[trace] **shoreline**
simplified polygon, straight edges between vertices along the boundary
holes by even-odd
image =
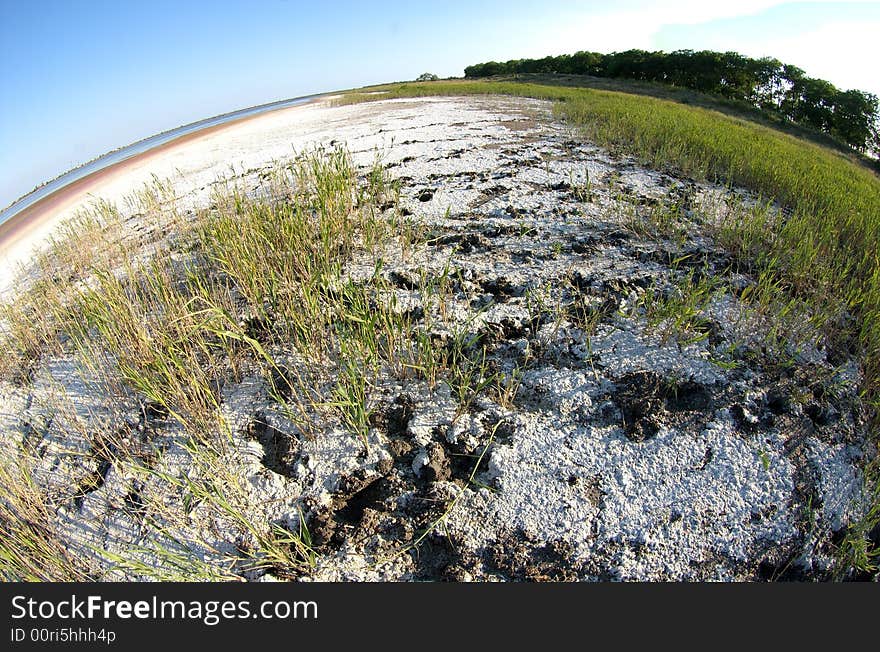
[[[4,294],[16,273],[16,268],[34,249],[39,242],[45,239],[57,225],[58,218],[77,204],[124,173],[183,147],[230,130],[290,111],[326,102],[338,96],[334,95],[320,95],[307,99],[303,103],[239,117],[223,123],[211,125],[179,136],[171,140],[95,171],[60,188],[23,209],[0,225],[0,294]]]
[[[200,132],[211,127],[234,123],[241,119],[263,115],[283,109],[303,105],[332,95],[320,93],[276,101],[227,112],[161,131],[106,152],[48,179],[6,205],[0,208],[0,216],[17,204],[43,189],[44,187],[93,164],[105,158],[110,157],[124,150],[138,146],[148,141],[187,129],[192,129],[155,146],[114,163],[107,163],[106,168],[126,161],[135,156],[149,151],[188,135]],[[45,196],[49,196],[78,180],[68,183]],[[239,118],[231,118],[227,122],[223,119],[238,114]],[[34,204],[42,200],[37,198]]]
[[[540,99],[467,97],[450,100],[391,101],[290,113],[187,148],[106,187],[108,194],[179,163],[196,177],[174,189],[190,208],[213,192],[210,175],[234,164],[241,201],[189,215],[208,237],[182,243],[172,231],[130,253],[162,265],[125,271],[123,283],[150,282],[131,295],[100,289],[67,320],[64,296],[74,287],[64,278],[30,309],[17,315],[22,334],[7,358],[9,382],[0,382],[0,424],[13,464],[31,474],[20,504],[50,504],[26,521],[76,565],[45,570],[49,579],[66,579],[73,571],[110,581],[186,579],[356,581],[535,581],[539,580],[704,581],[828,580],[836,577],[835,532],[855,526],[869,508],[862,469],[873,449],[860,414],[857,359],[837,357],[781,314],[745,303],[742,288],[759,287],[759,279],[732,268],[710,229],[742,200],[730,188],[642,167],[573,135]],[[298,213],[324,209],[330,221],[305,220],[279,233],[274,198],[286,196]],[[204,328],[204,305],[221,307],[231,338],[260,346],[216,347],[214,327]],[[356,243],[325,255],[298,277],[289,274],[320,237]],[[304,156],[284,162],[305,166],[278,181],[277,194],[258,193],[265,173],[292,150]],[[56,355],[54,328],[77,331],[81,322],[107,326]],[[282,291],[268,312],[262,298],[294,283],[322,293],[320,302]],[[342,142],[352,165],[333,166],[323,143]],[[117,263],[95,247],[85,247],[103,275]],[[275,378],[287,383],[293,414],[278,399]],[[183,446],[188,433],[229,446]],[[173,265],[178,255],[203,261],[205,266]],[[178,414],[147,408],[154,396]],[[109,364],[82,365],[94,350]],[[621,207],[624,202],[658,211],[640,214]],[[199,497],[197,506],[180,501],[186,491]],[[291,332],[301,324],[310,330],[302,341]],[[41,552],[23,560],[41,570]],[[150,396],[138,389],[141,378],[150,381]],[[229,283],[194,283],[223,275]],[[357,236],[373,228],[372,245]],[[680,266],[683,251],[697,264]],[[407,214],[414,228],[399,228]]]

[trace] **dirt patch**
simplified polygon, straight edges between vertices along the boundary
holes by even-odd
[[[528,132],[534,130],[539,124],[533,119],[524,119],[510,120],[504,120],[499,122],[500,125],[514,132]]]
[[[86,496],[98,490],[105,485],[108,474],[112,467],[112,461],[110,457],[112,454],[112,450],[99,450],[93,451],[93,461],[94,469],[79,481],[74,494],[74,501],[77,508],[81,510]]]
[[[429,240],[429,244],[435,246],[446,246],[455,245],[457,250],[464,254],[487,251],[492,245],[490,241],[479,233],[468,232],[466,233],[453,233],[440,236]]]
[[[561,123],[523,116],[523,107],[548,114],[550,105],[524,100],[466,98],[337,108],[363,183],[388,140],[401,204],[385,201],[377,206],[418,226],[419,235],[405,245],[393,237],[382,243],[377,259],[345,261],[339,278],[361,285],[380,261],[384,293],[407,300],[405,332],[380,332],[363,373],[367,421],[357,433],[341,419],[330,392],[338,380],[334,359],[315,374],[314,393],[321,398],[308,440],[278,415],[302,371],[282,366],[257,374],[253,388],[233,377],[218,380],[217,393],[235,428],[229,472],[248,492],[249,518],[294,534],[302,512],[319,562],[312,579],[569,581],[582,579],[677,580],[827,579],[834,551],[859,512],[861,459],[866,429],[857,396],[858,369],[847,350],[786,347],[784,328],[775,342],[763,341],[742,289],[756,284],[745,269],[733,274],[697,215],[701,195],[724,199],[728,189],[670,178],[578,140]],[[42,361],[13,392],[32,392],[34,401],[21,405],[4,384],[0,423],[42,465],[37,476],[47,487],[58,473],[66,474],[65,499],[100,507],[101,524],[59,519],[66,541],[77,550],[90,551],[107,543],[124,553],[130,546],[118,516],[144,525],[152,500],[183,502],[154,480],[120,479],[105,457],[78,448],[86,464],[69,465],[72,429],[57,412]],[[181,477],[193,470],[174,420],[161,406],[147,403],[128,419],[134,445],[167,477]],[[711,282],[712,299],[694,310],[696,339],[671,336],[653,321],[646,298],[669,300],[671,282],[685,275]],[[192,504],[186,538],[254,562],[253,542],[217,527]],[[247,337],[266,345],[279,325],[241,309],[238,318]],[[644,218],[656,209],[683,219],[671,235]],[[240,179],[249,192],[269,178],[268,160]],[[274,342],[292,368],[296,352],[291,342]],[[389,111],[389,127],[377,133],[374,117]],[[271,574],[288,579],[301,573],[278,567]],[[290,150],[289,129],[279,136],[284,153]],[[320,299],[339,299],[330,283]],[[443,291],[426,295],[440,277]]]
[[[277,429],[268,422],[265,413],[259,411],[248,427],[248,433],[249,437],[259,442],[264,450],[261,462],[265,467],[276,473],[286,476],[293,476],[295,467],[302,449],[302,445],[296,436]]]
[[[571,557],[572,553],[571,547],[564,542],[558,540],[545,543],[538,543],[530,539],[527,534],[521,531],[503,533],[487,547],[483,555],[485,565],[490,574],[497,574],[507,581],[525,581],[536,582],[559,581],[574,581],[580,578],[580,572],[576,565],[572,565]]]
[[[639,371],[624,375],[615,381],[616,389],[612,394],[612,399],[620,409],[623,430],[628,439],[636,443],[643,442],[655,436],[661,427],[672,425],[678,421],[675,417],[688,413],[702,414],[711,409],[714,403],[713,392],[703,385],[689,380],[683,382],[671,377],[665,378],[654,372],[646,371]]]
[[[661,391],[661,379],[653,372],[635,372],[618,379],[616,392],[613,397],[621,412],[623,430],[628,439],[636,443],[642,442],[655,436],[662,424],[661,416],[663,409],[663,403]]]

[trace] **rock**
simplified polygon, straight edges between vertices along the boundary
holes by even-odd
[[[429,482],[443,482],[447,480],[451,477],[451,466],[445,450],[441,444],[434,442],[429,445],[427,452],[428,461],[421,467],[420,472],[421,476]]]

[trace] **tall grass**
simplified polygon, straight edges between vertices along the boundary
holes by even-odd
[[[555,113],[580,130],[583,138],[636,158],[644,165],[752,191],[760,200],[748,205],[734,201],[724,220],[714,224],[714,236],[733,253],[737,265],[754,274],[779,311],[774,321],[798,321],[824,334],[828,348],[859,357],[864,373],[863,396],[870,409],[872,437],[877,441],[880,410],[880,180],[874,172],[835,151],[759,124],[710,110],[656,98],[611,91],[509,82],[449,81],[426,84],[410,83],[372,87],[373,94],[351,93],[344,102],[438,95],[499,94],[553,100]],[[875,497],[872,510],[851,529],[840,549],[841,567],[873,568],[877,551],[869,548],[865,534],[880,523],[880,473],[875,462],[866,467],[867,490]],[[674,319],[687,321],[687,306],[677,306]]]
[[[312,151],[269,174],[259,195],[247,195],[233,183],[221,184],[210,207],[189,223],[175,221],[173,237],[156,244],[159,253],[143,258],[113,211],[94,212],[82,225],[91,240],[105,246],[79,246],[77,237],[56,240],[47,254],[44,273],[6,309],[3,349],[17,354],[6,363],[9,370],[18,364],[21,383],[46,353],[77,356],[86,384],[118,395],[119,402],[139,400],[144,420],[158,418],[183,433],[184,443],[175,445],[186,459],[186,471],[164,463],[167,445],[133,436],[127,424],[113,442],[112,465],[153,487],[136,500],[152,535],[126,551],[92,551],[115,571],[160,579],[226,579],[267,569],[285,578],[306,571],[315,562],[304,523],[288,528],[264,520],[246,483],[234,472],[241,437],[224,418],[223,386],[254,374],[263,376],[276,410],[292,425],[285,437],[310,438],[339,426],[368,444],[377,386],[391,379],[420,379],[430,384],[445,381],[456,388],[464,406],[496,383],[483,355],[462,346],[448,352],[439,348],[432,330],[448,330],[449,268],[439,277],[420,267],[418,291],[425,314],[418,316],[399,307],[393,284],[383,273],[384,259],[405,259],[425,244],[418,227],[404,221],[397,207],[398,189],[379,162],[359,174],[346,150]],[[16,578],[38,577],[40,546],[52,546],[56,567],[42,577],[70,577],[78,570],[67,563],[61,537],[54,537],[52,512],[39,500],[41,488],[6,474],[10,496],[0,502],[4,539],[0,544],[5,575]],[[236,556],[201,531],[199,523],[223,524]],[[133,200],[134,209],[164,211],[154,192]],[[80,436],[96,450],[103,443],[85,429]]]
[[[866,395],[875,407],[880,407],[880,229],[880,180],[873,172],[834,151],[758,124],[709,110],[655,98],[610,91],[509,82],[449,81],[378,86],[367,89],[377,94],[352,93],[345,102],[439,95],[500,94],[554,100],[556,113],[578,128],[586,139],[633,156],[648,166],[749,189],[777,210],[734,211],[730,223],[721,225],[729,241],[747,239],[749,259],[740,261],[758,273],[773,273],[794,297],[805,302],[814,312],[816,324],[845,347],[854,347],[864,362]]]
[[[43,355],[67,353],[80,359],[85,382],[137,397],[144,413],[177,422],[186,438],[187,475],[167,471],[157,459],[146,465],[134,449],[117,446],[114,464],[132,469],[201,508],[208,522],[228,522],[230,535],[249,549],[246,571],[270,568],[283,573],[298,572],[310,563],[307,532],[286,530],[255,518],[247,489],[229,467],[235,448],[232,431],[222,414],[222,385],[239,380],[244,369],[266,376],[278,401],[293,413],[304,431],[324,429],[328,410],[363,436],[369,386],[362,351],[373,349],[359,344],[353,330],[336,331],[354,316],[339,289],[344,266],[357,254],[376,246],[390,227],[375,203],[386,200],[392,184],[376,168],[362,187],[346,151],[309,153],[271,178],[268,198],[247,197],[233,186],[218,194],[215,209],[206,211],[160,247],[159,254],[143,262],[127,245],[136,235],[119,238],[120,224],[116,212],[98,209],[77,222],[85,237],[75,230],[53,242],[38,267],[43,273],[5,309],[3,340],[7,373],[18,364],[21,383]],[[0,501],[0,523],[6,536],[0,542],[0,560],[8,578],[72,578],[77,567],[70,563],[52,525],[53,518],[35,483],[11,473],[17,463],[25,474],[24,450],[12,454],[0,477],[9,494]],[[194,527],[185,513],[158,501],[150,502],[153,541],[128,557],[98,551],[107,564],[134,572],[152,572],[143,555],[166,560],[174,578],[206,578],[214,572],[187,551]],[[277,355],[350,370],[340,376],[339,387],[359,390],[337,393],[345,399],[333,401],[316,392],[308,369],[281,370]],[[134,200],[139,209],[156,211],[152,196]],[[56,564],[40,574],[39,555],[50,555]],[[87,442],[95,433],[83,432]]]
[[[44,494],[30,473],[29,465],[21,459],[3,453],[0,457],[0,485],[6,489],[0,504],[0,577],[5,581],[88,581],[96,575],[96,569],[69,549],[58,529]]]
[[[263,375],[276,403],[296,429],[288,436],[313,437],[336,424],[368,443],[373,400],[382,379],[419,379],[430,385],[447,382],[465,411],[481,391],[513,396],[517,386],[490,366],[486,351],[448,320],[447,310],[452,273],[448,265],[440,274],[421,268],[416,289],[424,313],[417,317],[396,305],[394,288],[382,272],[383,260],[409,257],[420,246],[422,235],[396,211],[397,188],[378,163],[364,175],[357,172],[345,150],[310,152],[266,178],[261,196],[249,195],[233,184],[220,188],[213,205],[187,224],[171,215],[176,231],[151,261],[140,262],[131,239],[122,235],[117,214],[107,206],[83,220],[81,233],[57,241],[42,263],[44,271],[3,313],[3,373],[24,381],[43,354],[67,352],[79,357],[93,382],[137,396],[144,411],[167,415],[185,434],[193,476],[184,478],[119,446],[119,464],[127,464],[229,527],[230,537],[247,543],[246,570],[267,569],[296,574],[315,561],[303,526],[290,531],[258,520],[248,507],[248,493],[228,467],[234,456],[234,434],[222,414],[222,386],[250,372]],[[387,87],[385,97],[470,93],[504,93],[558,100],[557,110],[595,141],[625,151],[656,167],[673,167],[698,177],[742,185],[761,195],[766,203],[732,210],[715,234],[763,284],[810,306],[817,324],[832,337],[857,345],[867,368],[868,389],[876,393],[880,371],[880,267],[877,256],[880,182],[867,171],[830,152],[758,126],[699,109],[618,93],[519,84],[438,82]],[[12,494],[0,501],[2,573],[11,578],[77,578],[91,572],[71,562],[37,486],[6,471],[0,479]],[[175,578],[233,577],[242,560],[228,559],[218,567],[187,553],[193,520],[157,499],[149,504],[155,537],[150,550],[104,559],[107,563],[148,576],[157,572],[142,560],[146,552],[167,561]],[[657,320],[681,319],[700,336],[697,304],[665,301],[652,306]],[[162,188],[137,200],[146,212],[163,210]],[[54,560],[43,576],[39,574],[41,554]],[[693,297],[696,279],[690,279],[681,296]],[[452,333],[452,342],[438,343],[437,332]],[[353,268],[373,270],[372,274],[352,275]]]

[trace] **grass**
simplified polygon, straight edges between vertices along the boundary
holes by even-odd
[[[648,322],[651,326],[658,327],[663,341],[673,336],[681,345],[696,343],[708,337],[710,333],[710,326],[703,314],[717,289],[717,281],[705,270],[691,269],[668,288],[664,288],[657,284],[650,286],[639,298],[640,307],[645,311]]]
[[[508,81],[449,80],[426,84],[408,83],[372,87],[345,96],[344,102],[439,95],[512,95],[555,101],[554,113],[578,129],[583,138],[637,159],[640,163],[658,169],[749,190],[760,199],[755,204],[735,206],[725,220],[715,224],[714,234],[734,255],[737,266],[759,277],[762,294],[754,298],[756,306],[767,308],[771,294],[780,308],[780,321],[800,321],[821,332],[829,348],[859,356],[864,373],[863,396],[871,414],[871,432],[876,442],[880,415],[880,177],[870,168],[837,151],[755,122],[705,108],[654,97],[656,89],[637,89],[638,93]],[[842,547],[842,559],[858,559],[857,568],[872,564],[862,534],[880,522],[880,510],[875,508]],[[655,229],[670,226],[669,215],[655,215],[642,222]],[[867,470],[869,492],[878,495],[880,474]]]
[[[510,82],[446,81],[427,84],[410,83],[371,87],[376,94],[354,93],[346,97],[348,102],[419,96],[493,94],[523,96],[556,101],[553,111],[579,129],[584,138],[632,156],[648,166],[747,189],[762,199],[756,206],[743,207],[717,228],[743,266],[778,278],[794,296],[813,307],[823,328],[835,337],[855,341],[866,366],[866,394],[876,406],[880,388],[880,234],[880,179],[871,171],[836,152],[767,127],[713,111],[656,98],[611,91]],[[849,326],[840,322],[841,311],[856,317]]]
[[[307,439],[337,425],[368,446],[371,419],[380,385],[390,379],[449,384],[462,412],[483,392],[509,403],[516,394],[518,373],[496,370],[468,329],[454,327],[447,311],[455,273],[448,263],[440,273],[421,267],[414,288],[424,313],[417,317],[397,304],[396,289],[382,273],[384,259],[410,258],[423,247],[425,234],[396,210],[398,190],[379,162],[359,176],[344,149],[309,152],[265,177],[259,197],[230,184],[219,188],[212,207],[185,223],[171,211],[164,219],[174,225],[174,239],[150,242],[157,254],[144,263],[137,254],[144,242],[131,240],[113,207],[98,206],[55,242],[37,266],[43,271],[0,315],[5,325],[3,376],[25,383],[43,356],[64,353],[78,357],[88,382],[112,389],[120,401],[137,400],[144,414],[160,414],[178,427],[191,474],[175,473],[161,442],[147,442],[149,456],[121,435],[114,445],[113,463],[152,484],[141,506],[153,535],[148,549],[92,553],[117,570],[160,579],[230,579],[266,568],[285,578],[308,570],[316,561],[304,522],[287,528],[268,522],[232,469],[236,458],[235,435],[223,415],[222,387],[254,373],[264,378],[277,408],[290,422],[289,436]],[[555,110],[589,139],[656,167],[747,188],[762,200],[733,206],[723,220],[708,225],[739,266],[759,280],[748,299],[757,309],[772,309],[793,322],[806,320],[830,342],[858,351],[865,367],[865,397],[877,407],[880,375],[880,182],[871,172],[833,152],[767,128],[701,108],[609,91],[499,82],[436,82],[378,87],[381,95],[349,94],[343,102],[428,95],[493,94],[523,95],[556,101]],[[80,579],[96,576],[96,568],[79,563],[65,545],[22,451],[6,452],[1,483],[12,491],[0,504],[0,572],[7,579]],[[672,289],[651,288],[640,305],[650,321],[690,340],[706,336],[700,317],[714,290],[706,274],[681,274]],[[685,206],[672,206],[633,218],[632,225],[652,235],[677,235]],[[157,180],[131,201],[150,215],[165,211],[169,190]],[[868,566],[872,552],[863,546],[868,520],[855,528],[842,553],[856,567]],[[587,305],[569,307],[588,334],[594,330],[600,313]],[[198,527],[209,520],[222,525],[226,533],[210,541]],[[182,515],[161,500],[164,490],[186,507]],[[589,180],[574,191],[587,200],[593,191]],[[98,448],[95,432],[82,432]],[[354,267],[373,271],[353,277]]]
[[[438,346],[437,333],[452,330],[447,310],[453,279],[448,263],[439,276],[420,266],[416,291],[424,314],[415,316],[398,305],[395,287],[382,272],[385,258],[406,259],[425,245],[419,226],[403,219],[396,207],[399,190],[379,162],[359,175],[345,149],[309,151],[265,178],[260,196],[247,195],[232,183],[220,184],[212,206],[187,223],[169,213],[174,237],[152,243],[153,255],[143,258],[116,212],[99,205],[52,245],[38,265],[43,273],[5,309],[3,339],[5,376],[25,385],[45,355],[75,356],[85,385],[107,394],[110,402],[141,405],[140,431],[122,417],[103,428],[117,431],[110,438],[94,429],[98,414],[77,423],[77,437],[119,474],[138,478],[145,489],[130,501],[150,535],[122,550],[103,550],[97,542],[81,541],[74,547],[93,564],[81,569],[31,473],[33,466],[21,446],[4,451],[2,480],[10,495],[0,502],[0,574],[9,579],[73,579],[128,576],[167,580],[227,580],[266,570],[286,579],[308,571],[316,561],[304,519],[286,527],[269,520],[236,468],[241,467],[240,438],[224,414],[223,388],[255,374],[264,379],[276,412],[287,420],[286,436],[304,440],[341,427],[368,448],[375,396],[381,384],[397,379],[450,384],[465,409],[481,391],[514,395],[516,381],[489,371],[485,354],[459,334],[454,347]],[[130,201],[134,209],[152,214],[166,210],[167,190],[156,182]],[[173,442],[150,439],[147,423],[158,419],[180,435]],[[103,477],[76,490],[81,498],[102,485]],[[368,269],[371,273],[353,276],[353,268]]]
[[[843,153],[849,158],[874,168],[879,164],[876,160],[857,154],[846,143],[818,130],[788,121],[775,114],[763,111],[745,102],[662,83],[638,80],[549,73],[520,73],[516,75],[501,75],[490,79],[500,81],[511,81],[541,85],[584,88],[625,93],[631,95],[646,96],[674,102],[679,104],[707,109],[762,125]]]
[[[0,461],[0,486],[11,489],[0,503],[0,577],[7,581],[89,581],[94,575],[95,569],[68,548],[55,525],[43,492],[35,482],[27,466],[4,456]]]

